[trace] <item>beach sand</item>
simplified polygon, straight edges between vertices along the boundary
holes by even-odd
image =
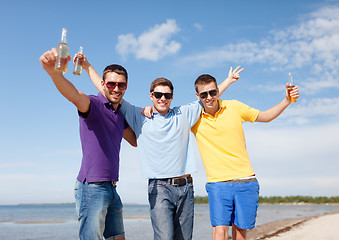
[[[303,218],[288,219],[269,223],[258,226],[253,229],[248,231],[247,236],[247,240],[289,240],[293,239],[304,240],[318,239],[331,240],[339,240],[339,212],[333,212],[322,215],[319,215],[311,217]]]

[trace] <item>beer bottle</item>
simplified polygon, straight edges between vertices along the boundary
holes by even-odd
[[[63,28],[62,31],[61,41],[58,46],[57,49],[58,56],[55,64],[55,70],[59,71],[63,73],[66,73],[67,71],[68,58],[69,52],[69,48],[67,44],[67,40],[66,37],[67,33],[67,29]]]
[[[79,55],[79,53],[82,54],[83,52],[83,48],[84,47],[80,46],[79,52],[76,56],[76,58],[74,64],[73,74],[76,75],[81,75],[82,70],[82,66],[83,60],[82,55]]]
[[[295,87],[293,79],[292,74],[291,72],[288,73],[289,77],[289,80],[287,88],[288,93],[290,97],[290,102],[293,103],[297,102],[297,99],[291,96],[290,93],[293,89]]]

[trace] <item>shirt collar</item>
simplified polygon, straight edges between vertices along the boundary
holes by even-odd
[[[218,102],[219,108],[217,112],[216,113],[216,114],[222,110],[226,109],[227,108],[226,104],[223,100],[219,99],[217,100]],[[204,107],[202,110],[202,114],[207,115],[207,114],[209,115],[207,112],[206,114]]]
[[[97,96],[98,96],[99,100],[108,108],[113,110],[114,112],[115,110],[112,104],[103,94],[99,92]],[[119,104],[116,111],[118,111],[120,109],[121,105],[122,104]]]

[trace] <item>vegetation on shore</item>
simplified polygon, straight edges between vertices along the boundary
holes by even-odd
[[[305,196],[284,196],[286,197],[277,196],[265,197],[259,196],[259,203],[262,204],[293,204],[297,203],[314,204],[339,204],[339,196],[327,197],[321,196],[317,197]],[[208,204],[208,198],[207,196],[201,197],[202,196],[197,196],[193,199],[195,200],[195,204]]]

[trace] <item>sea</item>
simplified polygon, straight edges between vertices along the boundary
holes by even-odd
[[[0,240],[34,240],[53,239],[64,240],[78,239],[78,223],[75,216],[75,206],[71,205],[0,205]],[[307,217],[334,211],[339,211],[339,205],[259,205],[256,226],[278,220],[293,218]],[[153,239],[153,233],[150,219],[149,218],[149,209],[148,205],[124,205],[124,223],[127,240],[149,240]],[[195,213],[193,239],[211,239],[212,233],[212,229],[210,225],[208,205],[195,205]]]

